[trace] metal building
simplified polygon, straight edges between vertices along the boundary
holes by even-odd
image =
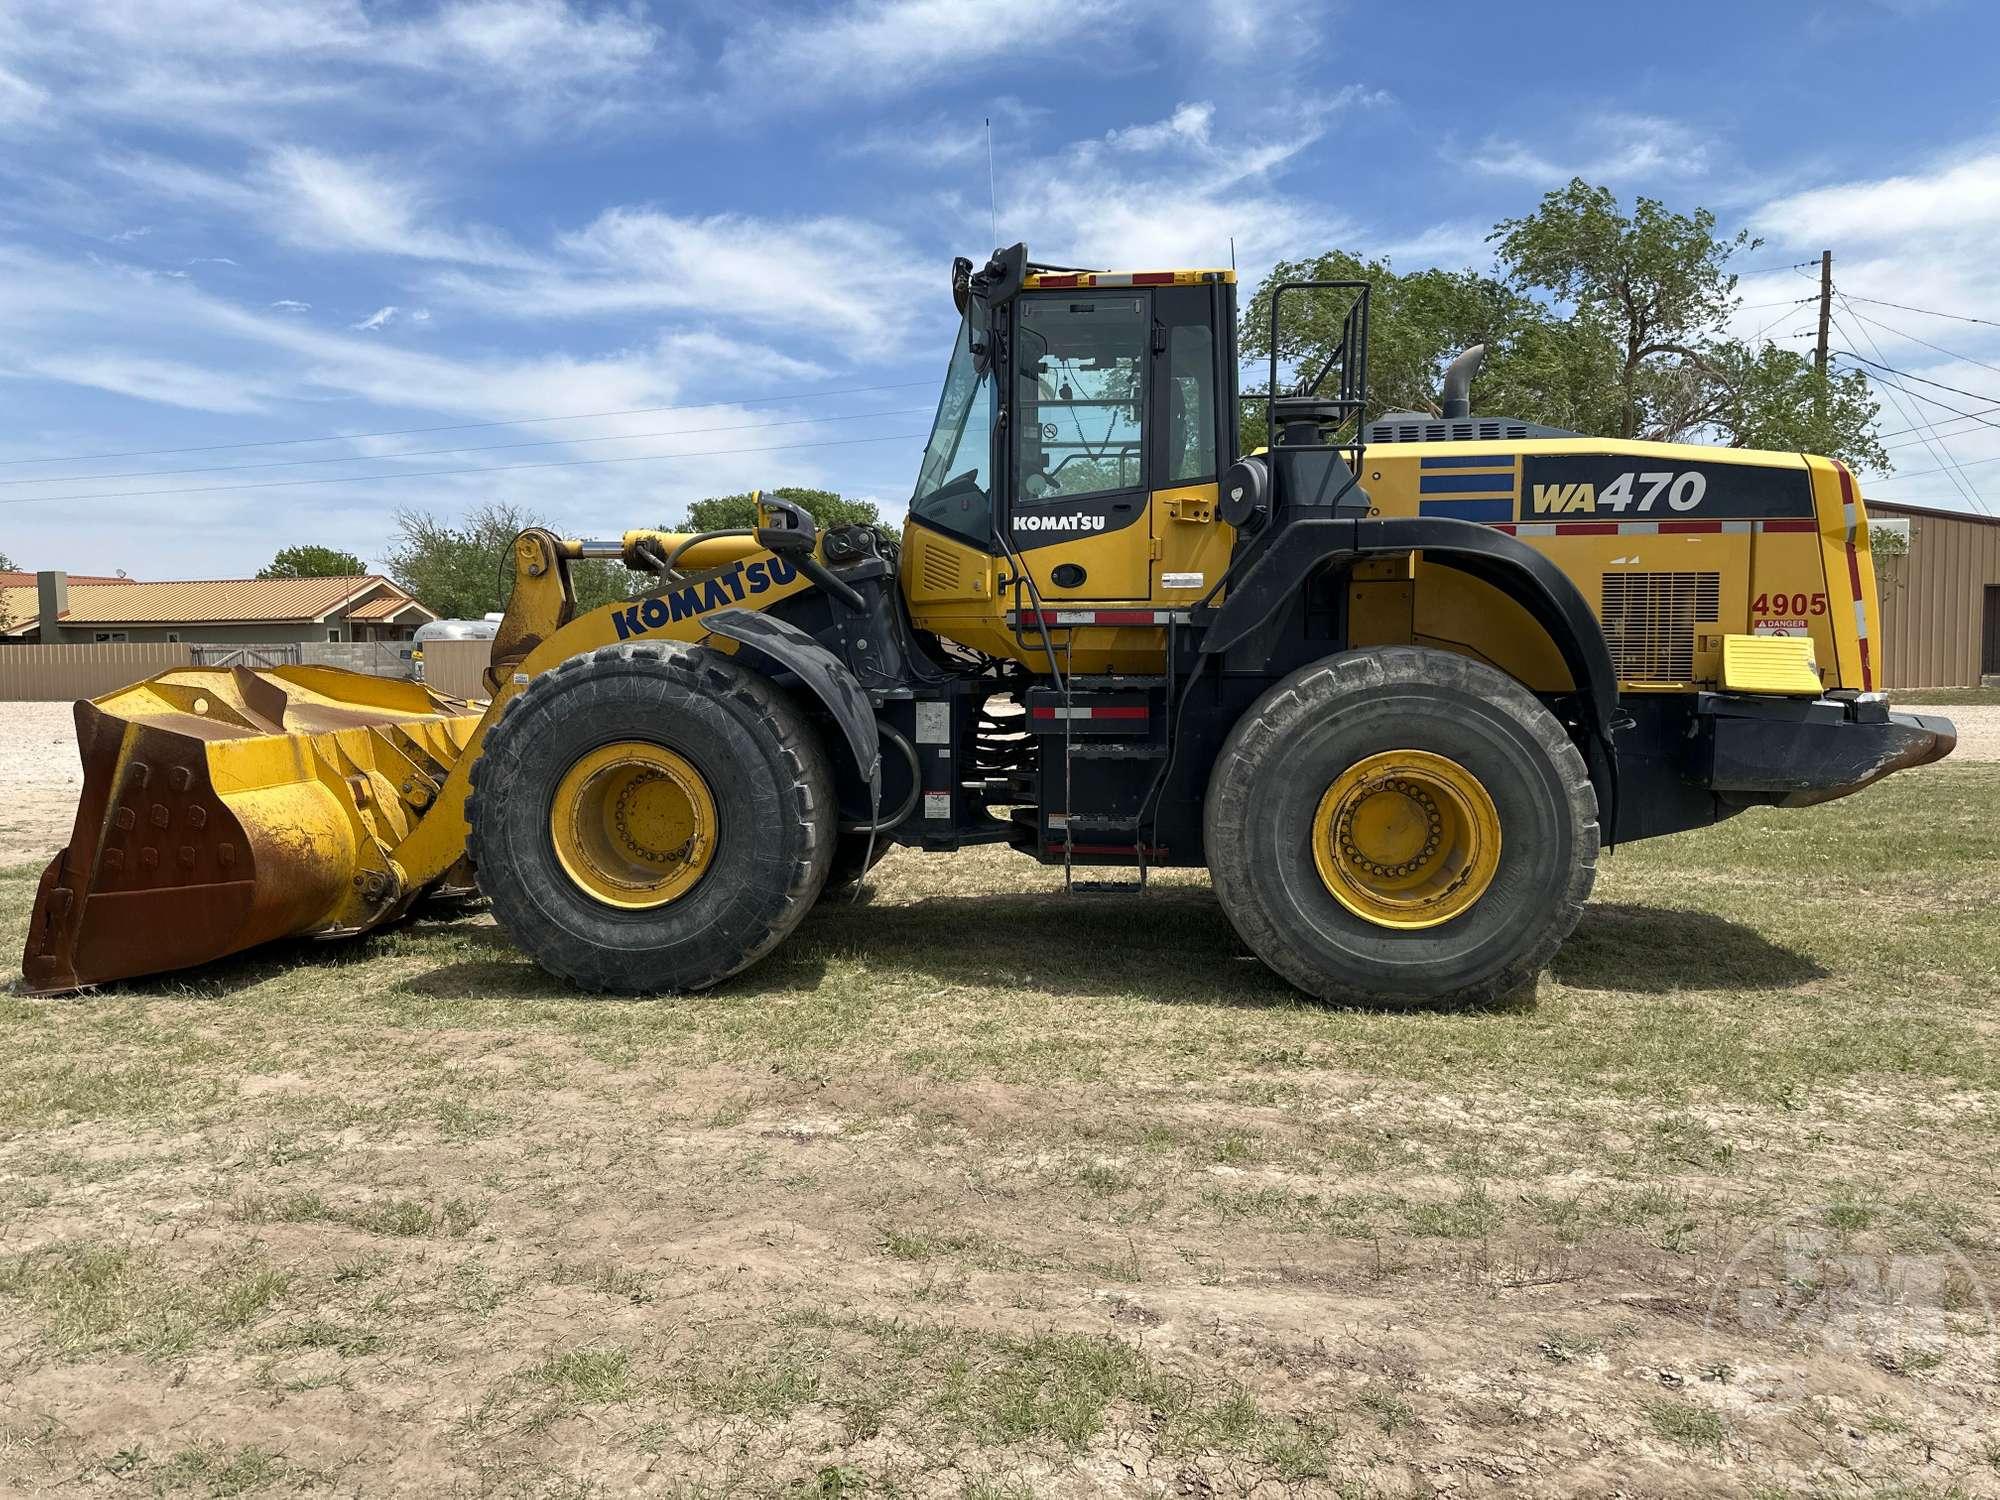
[[[1977,686],[1986,678],[2000,685],[2000,517],[1869,499],[1866,508],[1876,526],[1874,551],[1886,644],[1885,682],[1890,689]],[[1896,556],[1890,538],[1908,527],[1908,549]]]

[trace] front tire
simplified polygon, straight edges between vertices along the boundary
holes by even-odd
[[[1532,981],[1575,927],[1592,886],[1599,846],[1596,799],[1584,762],[1560,722],[1517,682],[1484,664],[1448,652],[1393,646],[1345,653],[1302,668],[1271,688],[1232,729],[1212,771],[1204,812],[1205,847],[1218,900],[1240,936],[1265,963],[1308,995],[1365,1004],[1474,1003],[1509,993]]]
[[[812,906],[826,877],[838,818],[830,767],[815,733],[788,699],[757,673],[718,652],[680,643],[610,646],[572,658],[528,684],[489,732],[471,773],[469,852],[502,929],[549,972],[586,988],[627,992],[701,990],[743,970],[775,947]]]

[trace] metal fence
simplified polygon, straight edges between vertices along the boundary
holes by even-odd
[[[486,640],[432,641],[423,646],[425,684],[440,692],[461,698],[484,699],[490,696],[482,678],[492,653],[492,642]]]
[[[160,672],[191,665],[191,647],[178,643],[106,643],[85,645],[27,644],[0,646],[0,701],[61,701],[93,697],[116,690]]]
[[[212,644],[139,642],[86,644],[15,644],[0,646],[0,702],[72,700],[100,696],[165,671],[191,666],[261,669],[299,665],[335,666],[385,677],[409,677],[412,671],[409,642]],[[435,645],[439,690],[463,697],[486,697],[481,677],[490,652],[490,642],[443,642]]]

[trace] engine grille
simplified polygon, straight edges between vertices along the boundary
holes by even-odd
[[[1719,572],[1619,572],[1603,577],[1601,622],[1620,681],[1681,682],[1693,679],[1695,638],[1698,624],[1715,624],[1719,619]]]

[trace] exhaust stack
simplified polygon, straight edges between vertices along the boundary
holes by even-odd
[[[1441,393],[1441,414],[1444,420],[1466,419],[1471,415],[1470,384],[1483,365],[1486,345],[1478,344],[1467,349],[1451,363],[1444,375]]]

